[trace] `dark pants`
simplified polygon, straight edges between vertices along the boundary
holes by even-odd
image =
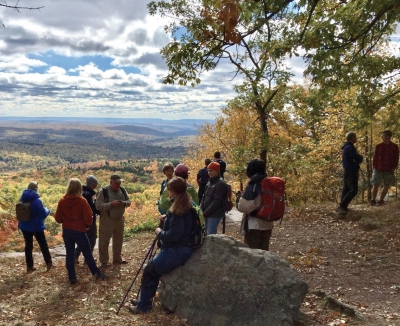
[[[32,251],[33,253],[33,238],[34,236],[39,245],[44,259],[46,263],[52,263],[52,259],[49,250],[47,242],[45,236],[44,231],[35,232],[23,231],[21,230],[23,234],[25,242],[25,255],[26,263],[27,267],[32,268],[34,264]]]
[[[198,195],[199,205],[201,202],[202,198],[203,198],[206,186],[206,184],[200,184],[199,186]]]
[[[144,268],[141,284],[140,293],[140,297],[137,308],[142,311],[147,311],[152,308],[152,299],[155,295],[158,287],[159,281],[161,276],[170,272],[178,267],[183,265],[191,256],[193,249],[189,247],[184,247],[182,248],[170,248],[164,249]]]
[[[80,248],[84,257],[88,267],[93,275],[100,275],[101,273],[95,262],[93,257],[89,240],[85,232],[78,231],[64,228],[63,231],[63,237],[66,250],[66,267],[68,272],[69,280],[73,280],[76,279],[75,265],[74,263],[75,243]]]
[[[270,239],[272,232],[272,230],[261,230],[251,229],[247,231],[246,230],[244,242],[252,249],[260,249],[264,250],[269,251],[269,247]]]
[[[97,226],[95,221],[86,232],[86,234],[89,240],[92,253],[96,244],[97,234]],[[75,250],[75,259],[78,259],[82,251],[81,250],[79,246],[77,246],[77,247]]]
[[[344,175],[343,182],[344,184],[341,199],[340,205],[343,209],[347,209],[349,205],[353,198],[357,195],[358,191],[358,172],[346,172],[345,170]]]

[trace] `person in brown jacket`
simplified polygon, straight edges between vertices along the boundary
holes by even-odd
[[[66,193],[59,201],[55,215],[55,219],[58,223],[62,223],[62,234],[66,250],[66,266],[68,273],[69,280],[71,285],[75,285],[77,282],[74,260],[75,244],[78,245],[82,252],[88,267],[96,279],[104,280],[107,276],[102,273],[96,264],[93,257],[89,240],[86,234],[86,231],[92,223],[92,211],[86,199],[81,195],[82,191],[82,186],[80,180],[76,178],[71,178],[68,184]]]

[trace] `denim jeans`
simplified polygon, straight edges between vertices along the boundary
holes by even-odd
[[[97,234],[97,227],[96,223],[93,223],[90,227],[88,231],[86,231],[90,244],[91,250],[93,253],[93,250],[96,244]],[[77,246],[77,247],[75,250],[75,258],[78,259],[82,251],[81,250],[79,246]]]
[[[26,265],[30,268],[34,266],[33,255],[32,253],[33,249],[33,237],[35,237],[39,245],[44,259],[46,263],[52,263],[52,259],[49,250],[45,235],[43,231],[36,232],[22,231],[24,237],[25,243],[25,253]]]
[[[352,172],[350,173],[345,171],[344,174],[343,182],[344,184],[341,199],[340,207],[347,209],[349,205],[353,198],[357,195],[358,191],[358,172]]]
[[[140,291],[140,296],[137,307],[140,311],[149,311],[152,307],[152,299],[156,293],[161,276],[170,272],[178,267],[183,265],[190,257],[193,251],[192,247],[184,247],[180,248],[168,248],[164,249],[145,267],[142,278]]]
[[[101,273],[95,262],[93,257],[89,240],[85,232],[68,229],[63,228],[63,237],[66,250],[66,266],[68,273],[69,280],[73,280],[76,279],[75,265],[74,263],[75,243],[80,248],[84,257],[88,267],[93,275],[100,275]]]
[[[205,231],[206,235],[217,234],[217,230],[218,226],[222,219],[222,218],[208,217],[206,218],[205,219]]]

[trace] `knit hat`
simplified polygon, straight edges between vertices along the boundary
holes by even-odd
[[[114,174],[112,175],[111,175],[110,179],[111,181],[120,182],[124,181],[118,174]]]
[[[97,187],[98,183],[98,182],[97,178],[93,175],[88,175],[86,179],[86,186],[90,188],[95,187]]]
[[[220,164],[216,162],[211,162],[207,167],[207,169],[210,169],[215,171],[220,172]]]
[[[188,168],[185,164],[178,164],[175,169],[175,174],[188,174],[189,169]]]

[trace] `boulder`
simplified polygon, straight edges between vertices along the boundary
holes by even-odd
[[[188,324],[194,326],[242,326],[247,325],[258,326],[280,326],[293,325],[298,318],[301,304],[308,290],[308,285],[302,281],[299,274],[283,259],[274,253],[256,249],[252,249],[228,236],[222,235],[211,235],[206,238],[202,246],[195,251],[185,265],[162,277],[159,291],[161,304],[182,318],[186,318]]]

